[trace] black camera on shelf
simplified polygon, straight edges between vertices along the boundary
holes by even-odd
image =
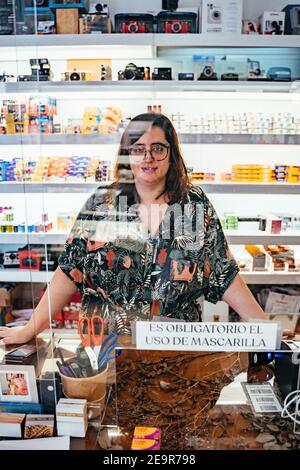
[[[168,67],[155,67],[153,72],[152,75],[152,80],[172,80],[172,69]]]
[[[178,73],[178,80],[181,81],[193,81],[194,79],[194,73],[190,72],[191,73]]]
[[[149,14],[125,14],[121,13],[115,15],[115,32],[118,33],[152,33],[153,31],[154,19],[153,15]]]
[[[94,5],[92,5],[90,6],[89,11],[90,14],[97,14],[105,16],[109,16],[109,12],[108,5],[107,3],[98,3]]]
[[[49,4],[49,1],[47,0],[24,0],[24,7],[27,8],[47,8]]]
[[[0,82],[14,82],[15,80],[15,79],[14,75],[8,75],[4,73],[2,74],[0,74]]]
[[[47,58],[32,58],[34,59],[30,59],[31,73],[31,75],[20,75],[17,77],[17,81],[49,81],[51,78],[51,71],[49,62]]]
[[[205,65],[198,79],[199,80],[218,80],[217,74],[216,74],[213,66],[211,65]]]
[[[177,10],[178,6],[178,1],[180,0],[162,0],[162,9],[165,10],[173,11]]]
[[[150,79],[150,68],[148,67],[139,67],[134,64],[134,63],[130,63],[125,67],[124,71],[119,71],[118,74],[118,80],[141,80]]]

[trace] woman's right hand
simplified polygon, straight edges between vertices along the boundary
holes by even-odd
[[[27,324],[26,326],[12,327],[11,328],[7,327],[0,327],[0,346],[2,345],[15,344],[22,344],[26,343],[33,338],[34,335],[31,332],[28,328]]]

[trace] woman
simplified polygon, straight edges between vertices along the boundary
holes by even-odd
[[[109,329],[122,334],[130,332],[131,322],[138,319],[149,319],[158,315],[190,321],[201,321],[201,310],[198,300],[203,294],[208,301],[215,303],[221,299],[228,303],[240,316],[244,322],[252,318],[266,319],[266,315],[256,301],[238,273],[238,267],[229,250],[216,212],[202,190],[190,184],[174,127],[168,118],[162,115],[150,113],[140,115],[132,120],[122,136],[116,168],[116,181],[108,191],[97,190],[85,204],[78,217],[59,260],[59,265],[49,285],[50,311],[48,304],[48,294],[44,295],[27,325],[22,328],[0,328],[0,337],[5,344],[25,342],[48,326],[51,316],[62,309],[78,288],[82,295],[83,315],[101,314],[109,323]]]

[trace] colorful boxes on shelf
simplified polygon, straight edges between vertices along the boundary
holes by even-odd
[[[136,426],[134,430],[133,440],[132,441],[131,450],[160,450],[161,432],[160,428],[154,427],[148,427]]]
[[[268,254],[262,249],[258,246],[250,245],[245,245],[245,248],[252,258],[252,267],[253,271],[268,271],[270,267],[270,258]]]

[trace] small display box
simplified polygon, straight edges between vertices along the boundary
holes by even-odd
[[[87,415],[87,400],[83,399],[67,399],[61,398],[58,403],[56,407],[57,428],[57,432],[58,436],[63,435],[71,436],[76,437],[85,437],[87,429],[88,424]]]
[[[115,32],[118,33],[151,33],[153,32],[154,19],[153,15],[149,14],[125,14],[121,13],[115,15]]]
[[[77,8],[81,11],[87,13],[89,10],[89,0],[49,0],[49,8],[53,9],[72,8]]]
[[[197,14],[193,12],[167,11],[161,11],[157,16],[157,33],[172,33],[176,34],[193,33],[197,33]]]

